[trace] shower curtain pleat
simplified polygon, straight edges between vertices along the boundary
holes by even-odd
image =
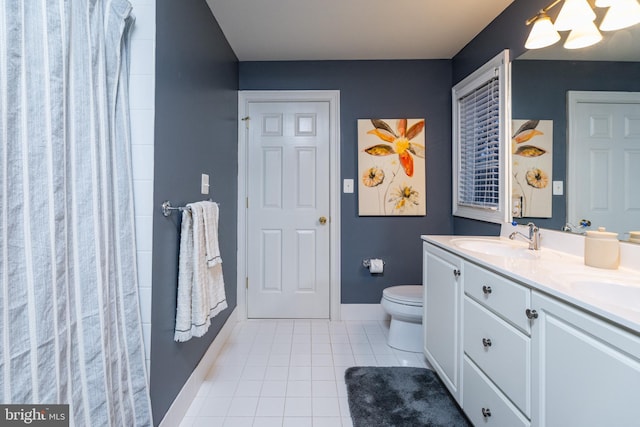
[[[128,0],[27,0],[0,2],[0,403],[33,404],[69,403],[71,426],[152,426],[138,298],[128,97],[128,38],[133,19]]]

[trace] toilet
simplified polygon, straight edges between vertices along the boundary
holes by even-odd
[[[423,306],[423,285],[404,285],[389,287],[383,290],[383,295],[381,301],[381,306],[391,317],[390,328],[388,338],[388,345],[394,348],[405,351],[414,352],[423,352],[423,335],[422,328]]]

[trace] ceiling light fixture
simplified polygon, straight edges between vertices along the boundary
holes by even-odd
[[[526,49],[540,49],[554,44],[561,39],[559,31],[570,31],[566,41],[563,46],[568,49],[577,49],[593,45],[602,40],[602,36],[595,24],[596,15],[588,0],[555,0],[533,17],[526,21],[526,25],[533,25],[525,44]],[[600,31],[614,31],[640,23],[640,5],[637,0],[595,0],[595,7],[609,7],[600,25]],[[554,23],[553,24],[547,13],[562,1],[563,5]]]
[[[640,22],[640,4],[635,0],[608,0],[609,8],[600,25],[600,30],[605,31],[613,31],[629,27]]]

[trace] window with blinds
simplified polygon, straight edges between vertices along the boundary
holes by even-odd
[[[502,222],[507,220],[506,198],[507,183],[505,179],[507,171],[505,143],[507,132],[507,119],[508,115],[506,98],[508,76],[505,64],[509,64],[506,50],[453,88],[454,182],[454,192],[453,209],[454,215],[492,222]]]

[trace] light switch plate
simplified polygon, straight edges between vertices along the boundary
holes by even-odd
[[[352,179],[344,179],[343,182],[343,192],[346,193],[353,193],[354,191],[354,180]]]
[[[552,194],[555,195],[563,195],[563,181],[553,181],[553,185]]]
[[[207,174],[201,174],[201,194],[205,194],[203,195],[209,194],[209,175]]]

